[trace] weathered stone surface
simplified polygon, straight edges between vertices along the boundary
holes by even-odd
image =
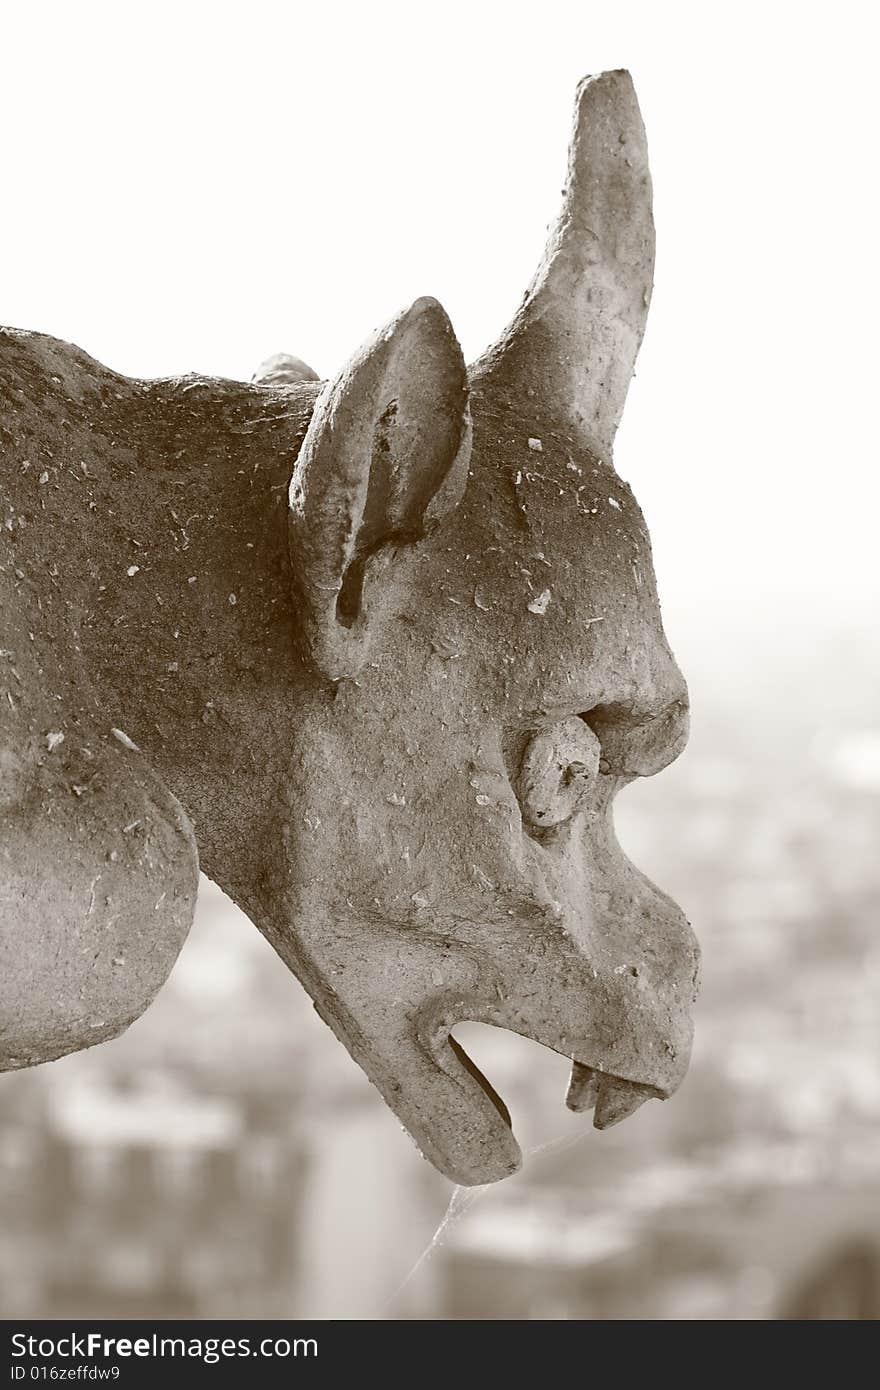
[[[318,374],[309,366],[300,359],[284,353],[278,353],[266,359],[254,374],[253,381],[263,385],[286,385],[319,380]]]
[[[0,334],[0,596],[0,1069],[35,1064],[118,1033],[144,1008],[166,977],[191,921],[198,861],[264,932],[431,1161],[460,1183],[485,1183],[514,1171],[520,1157],[502,1104],[449,1035],[457,1021],[483,1020],[521,1032],[574,1059],[569,1105],[594,1109],[599,1128],[626,1117],[644,1098],[672,1094],[688,1066],[697,947],[680,910],[629,863],[614,840],[610,809],[619,787],[670,762],[686,741],[687,690],[663,635],[645,526],[631,493],[612,468],[609,451],[644,325],[653,272],[650,191],[642,127],[628,75],[614,72],[582,84],[565,208],[529,297],[500,341],[469,374],[443,308],[423,298],[367,343],[328,387],[269,363],[251,385],[193,377],[149,383],[122,378],[63,342],[8,330]]]

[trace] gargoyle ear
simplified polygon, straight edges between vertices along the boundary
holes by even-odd
[[[394,552],[424,535],[427,528],[457,506],[466,486],[471,438],[466,367],[450,321],[437,300],[421,298],[365,344],[318,399],[294,469],[289,492],[289,532],[292,565],[300,593],[303,624],[310,659],[331,681],[355,675],[365,660],[369,637],[389,606],[393,592]]]

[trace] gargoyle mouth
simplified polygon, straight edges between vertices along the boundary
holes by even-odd
[[[455,1181],[469,1185],[495,1181],[518,1169],[521,1159],[507,1105],[450,1030],[459,1023],[470,1021],[489,1022],[484,1010],[469,1008],[466,1012],[444,1013],[435,1008],[421,1017],[421,1041],[436,1068],[435,1077],[445,1076],[445,1088],[435,1093],[437,1107],[430,1116],[424,1112],[417,1139],[424,1152]],[[665,1092],[652,1085],[627,1079],[574,1059],[565,1103],[572,1112],[593,1111],[593,1124],[600,1131],[629,1117],[649,1098],[663,1098]],[[491,1019],[495,1026],[505,1026],[497,1019]]]
[[[596,1129],[603,1130],[616,1125],[636,1112],[647,1099],[663,1098],[662,1092],[654,1087],[614,1076],[573,1059],[570,1078],[565,1100],[566,1107],[577,1114],[593,1110],[593,1124]],[[484,1092],[506,1124],[512,1129],[511,1115],[503,1099],[451,1033],[447,1040],[457,1060]]]
[[[565,1103],[572,1112],[593,1111],[593,1126],[602,1131],[629,1117],[649,1098],[666,1099],[677,1087],[688,1054],[683,1046],[679,1055],[649,1044],[636,1050],[625,1036],[621,1041],[601,1018],[591,1020],[589,992],[573,988],[568,998],[563,983],[550,999],[528,1000],[536,1006],[528,1011],[511,1005],[507,997],[487,998],[484,993],[451,990],[430,996],[415,1012],[401,1016],[400,1046],[393,1057],[393,1068],[372,1069],[378,1085],[424,1154],[444,1174],[461,1185],[481,1185],[507,1178],[521,1166],[522,1156],[505,1102],[452,1033],[465,1023],[486,1024],[515,1033],[572,1060]],[[534,1017],[539,1007],[549,1016],[546,1024]],[[660,1041],[671,1036],[662,1018]]]

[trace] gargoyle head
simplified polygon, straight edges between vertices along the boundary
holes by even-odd
[[[500,341],[469,371],[442,306],[422,298],[366,344],[318,398],[289,489],[290,552],[310,687],[297,720],[290,819],[284,826],[290,957],[319,1009],[433,1163],[458,1183],[484,1183],[514,1172],[520,1159],[504,1105],[450,1034],[463,1019],[500,1024],[573,1058],[568,1105],[594,1109],[598,1129],[624,1118],[648,1097],[669,1097],[687,1069],[697,968],[696,942],[679,908],[628,861],[615,840],[611,806],[620,787],[667,766],[687,741],[688,693],[662,632],[647,531],[634,498],[611,466],[612,445],[645,324],[654,269],[651,191],[643,127],[630,78],[616,72],[585,80],[580,87],[564,207],[530,291]]]

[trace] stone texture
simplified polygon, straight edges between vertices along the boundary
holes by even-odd
[[[518,1031],[574,1059],[568,1102],[604,1127],[679,1086],[688,1062],[698,951],[682,912],[623,856],[610,813],[618,789],[675,758],[687,736],[687,689],[663,636],[646,528],[629,488],[615,475],[609,453],[647,313],[652,271],[651,210],[644,136],[629,76],[611,72],[581,85],[565,208],[531,292],[506,333],[469,374],[443,308],[423,298],[366,343],[334,382],[321,389],[301,362],[265,364],[251,385],[196,377],[143,383],[118,376],[63,342],[9,330],[0,333],[0,596],[0,1069],[36,1064],[116,1034],[141,1012],[166,977],[191,922],[198,862],[264,932],[429,1159],[456,1182],[483,1183],[515,1171],[520,1156],[502,1103],[449,1034],[459,1020],[482,1020]]]

